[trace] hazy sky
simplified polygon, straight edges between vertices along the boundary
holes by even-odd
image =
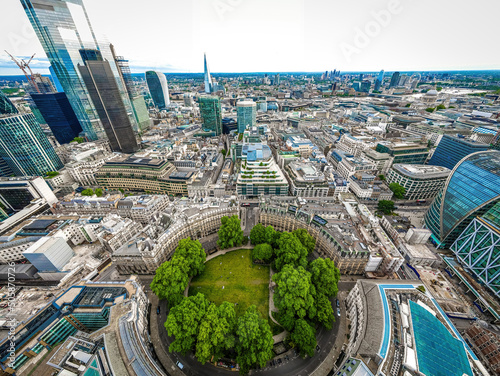
[[[342,71],[414,70],[421,71],[448,69],[500,69],[500,50],[497,45],[499,2],[490,0],[344,0],[84,0],[94,31],[107,35],[118,53],[129,59],[133,72],[141,72],[151,68],[169,72],[201,72],[203,68],[203,52],[206,50],[211,72],[304,71],[320,71],[338,69]],[[34,33],[19,0],[0,0],[0,74],[19,74],[20,70],[10,61],[4,49],[18,56],[29,56],[35,51],[39,59],[33,64],[34,70],[46,74],[48,65],[43,50]]]

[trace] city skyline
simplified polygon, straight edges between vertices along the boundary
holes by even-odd
[[[130,62],[132,73],[139,73],[151,69],[169,73],[203,73],[202,53],[206,52],[213,72],[241,73],[248,72],[317,72],[334,69],[345,71],[387,71],[491,70],[500,69],[500,53],[489,47],[486,38],[475,41],[474,54],[466,54],[468,29],[494,23],[494,5],[481,0],[481,17],[475,17],[475,10],[468,9],[465,3],[444,1],[436,5],[428,1],[403,3],[393,0],[388,2],[378,1],[362,4],[332,4],[318,0],[313,4],[298,0],[285,2],[278,0],[268,3],[258,0],[252,2],[219,0],[203,3],[197,0],[179,3],[169,1],[158,4],[147,0],[140,9],[127,2],[85,0],[85,6],[97,34],[104,34]],[[2,48],[17,56],[29,56],[37,52],[32,67],[41,73],[48,74],[48,63],[41,47],[18,0],[8,0],[1,6],[10,17],[2,22],[0,37]],[[0,75],[16,75],[20,72],[3,50],[0,54]],[[424,22],[430,8],[437,14],[448,14],[433,26]],[[117,21],[111,27],[107,16],[112,11]],[[461,23],[467,22],[468,28],[456,27]],[[170,27],[164,31],[165,17]],[[161,35],[165,35],[165,49],[161,41]],[[257,27],[256,19],[266,27]],[[409,32],[408,25],[413,25],[413,32]],[[152,5],[158,11],[150,13]]]

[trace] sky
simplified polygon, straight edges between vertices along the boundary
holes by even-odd
[[[498,16],[500,9],[500,2],[488,0],[366,0],[123,0],[83,0],[94,31],[98,34],[104,34],[115,47],[117,54],[129,59],[132,71],[138,73],[150,69],[156,69],[165,72],[203,72],[203,52],[206,52],[211,72],[292,72],[297,71],[316,72],[335,69],[343,71],[408,71],[500,69],[500,50],[496,44]],[[48,73],[48,61],[19,0],[0,0],[0,76],[22,73],[3,50],[21,57],[29,57],[36,52],[32,67],[35,72]]]

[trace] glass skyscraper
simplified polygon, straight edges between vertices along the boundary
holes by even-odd
[[[0,115],[5,114],[9,114],[18,113],[18,111],[14,105],[6,95],[1,91],[0,92]]]
[[[33,114],[17,114],[13,115],[0,117],[0,155],[16,176],[44,176],[47,172],[60,170],[63,165],[51,144]]]
[[[389,83],[389,88],[392,88],[398,86],[400,78],[400,72],[394,72],[391,78],[390,85]]]
[[[468,155],[477,152],[489,150],[489,145],[466,139],[444,134],[428,164],[446,167],[450,169],[454,168],[458,162]]]
[[[455,168],[450,175],[445,185],[435,198],[425,215],[425,224],[433,233],[432,237],[441,248],[449,248],[457,238],[472,221],[476,217],[484,214],[500,201],[500,151],[485,151],[472,154],[463,159]]]
[[[146,71],[145,76],[146,80],[149,91],[155,105],[159,110],[166,108],[170,103],[169,93],[168,89],[168,85],[166,77],[163,73],[156,71]]]
[[[202,96],[198,98],[198,99],[203,125],[204,130],[208,130],[213,132],[217,136],[222,134],[222,126],[221,105],[219,97],[215,96]]]
[[[58,93],[35,94],[31,94],[31,98],[32,98],[45,121],[51,130],[54,136],[60,144],[65,144],[70,142],[82,132],[82,129],[65,93],[63,92],[56,92]]]
[[[242,101],[237,103],[237,113],[238,133],[244,133],[247,126],[252,127],[256,125],[256,103],[252,101]]]
[[[113,59],[108,43],[97,39],[91,25],[82,0],[45,0],[41,1],[29,0],[20,0],[23,7],[42,45],[54,72],[70,102],[86,136],[91,140],[106,137],[100,120],[77,69],[78,64],[83,65],[79,50],[84,48],[97,49],[101,51],[103,58],[109,61],[131,121],[135,123],[130,102],[119,76],[118,69]]]

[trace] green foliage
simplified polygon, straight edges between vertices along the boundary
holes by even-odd
[[[82,137],[76,137],[71,141],[76,141],[77,143],[81,143],[85,142],[85,139]]]
[[[425,291],[426,291],[424,286],[422,285],[418,286],[417,288],[415,288],[423,293],[425,293]]]
[[[437,86],[439,87],[436,87],[436,91],[440,92],[440,90],[441,92],[443,88],[441,86]]]
[[[270,262],[273,256],[273,249],[270,245],[265,243],[261,243],[256,246],[255,247],[252,251],[252,258],[255,262],[255,260],[260,260],[266,263]]]
[[[435,108],[430,107],[428,108],[427,108],[424,110],[430,113],[434,112],[435,110]]]
[[[378,175],[378,178],[383,181],[387,180],[386,179],[384,175],[383,174],[379,174],[381,175]]]
[[[340,279],[340,273],[339,269],[335,266],[333,261],[328,258],[318,258],[311,262],[310,265],[309,270],[311,274],[311,281],[314,285],[317,293],[319,294],[323,294],[328,297],[332,297],[337,295],[338,291],[338,283]]]
[[[180,257],[173,257],[171,261],[164,262],[156,271],[155,276],[150,286],[152,291],[157,295],[160,300],[167,299],[171,307],[179,304],[182,300],[184,292],[189,282],[189,278],[188,274],[189,268],[189,262],[184,257],[178,256]]]
[[[197,339],[200,326],[204,318],[210,303],[202,294],[196,294],[198,295],[185,298],[177,305],[170,310],[165,326],[169,336],[175,337],[169,348],[169,352],[179,352],[185,355],[187,351],[193,349]]]
[[[59,175],[60,173],[56,171],[48,171],[50,172],[46,172],[46,177],[51,178]]]
[[[243,137],[243,133],[240,133],[238,136],[238,141],[242,141]]]
[[[296,269],[289,264],[284,266],[282,271],[273,276],[273,280],[276,284],[274,298],[275,306],[279,309],[282,320],[280,323],[289,331],[293,328],[295,318],[304,318],[307,316],[312,319],[315,315],[314,308],[314,297],[313,299],[314,288],[311,283],[311,275],[306,269],[300,266]]]
[[[408,103],[404,106],[408,108],[411,107],[411,103]]]
[[[316,242],[315,238],[310,235],[307,230],[300,228],[295,230],[291,233],[293,234],[297,237],[304,247],[306,247],[308,254],[310,254],[314,251]]]
[[[94,194],[94,193],[93,189],[89,188],[90,189],[86,189],[81,192],[81,195],[86,196],[93,196]]]
[[[120,188],[118,190],[123,194],[124,193],[124,189]]]
[[[227,154],[227,150],[223,149],[220,151],[223,156],[225,157]]]
[[[295,326],[293,330],[290,334],[290,340],[297,348],[303,357],[306,354],[310,356],[310,357],[314,356],[315,346],[316,348],[317,343],[315,335],[315,330],[307,321],[303,319],[296,320]]]
[[[234,215],[230,217],[224,216],[221,220],[221,226],[218,232],[219,240],[218,238],[217,244],[221,249],[225,249],[240,246],[243,242],[244,235],[241,229],[241,225],[240,220],[237,215]]]
[[[332,303],[326,295],[316,292],[314,295],[315,319],[315,321],[322,325],[329,330],[331,329],[335,320],[334,312],[332,307]]]
[[[443,104],[439,104],[436,108],[438,109],[436,110],[441,110],[446,109],[445,105]]]
[[[278,247],[275,251],[276,257],[275,267],[277,271],[281,271],[285,265],[291,265],[295,267],[302,266],[304,269],[307,265],[307,256],[308,252],[307,249],[296,236],[292,233],[285,232],[281,234],[281,235],[278,241],[277,240]]]
[[[394,196],[398,199],[403,199],[406,192],[406,189],[398,183],[394,182],[389,185],[390,190],[394,193]]]
[[[385,214],[391,214],[393,211],[395,207],[394,202],[389,200],[380,200],[378,203],[378,210],[384,213]]]
[[[261,244],[266,242],[266,229],[261,223],[257,223],[252,229],[250,233],[250,240],[253,245],[256,245]]]
[[[95,191],[96,196],[98,197],[102,197],[103,195],[103,190],[101,188],[97,188]]]
[[[202,273],[205,267],[206,253],[201,244],[198,240],[191,240],[190,236],[188,238],[180,240],[178,245],[172,258],[182,257],[187,261],[188,265],[188,276],[191,277],[196,276]]]
[[[237,357],[236,359],[243,373],[247,373],[253,365],[257,365],[263,368],[269,360],[273,358],[273,339],[271,330],[267,321],[259,317],[257,310],[255,306],[251,306],[244,315],[238,319],[236,333],[238,340],[236,345]]]

